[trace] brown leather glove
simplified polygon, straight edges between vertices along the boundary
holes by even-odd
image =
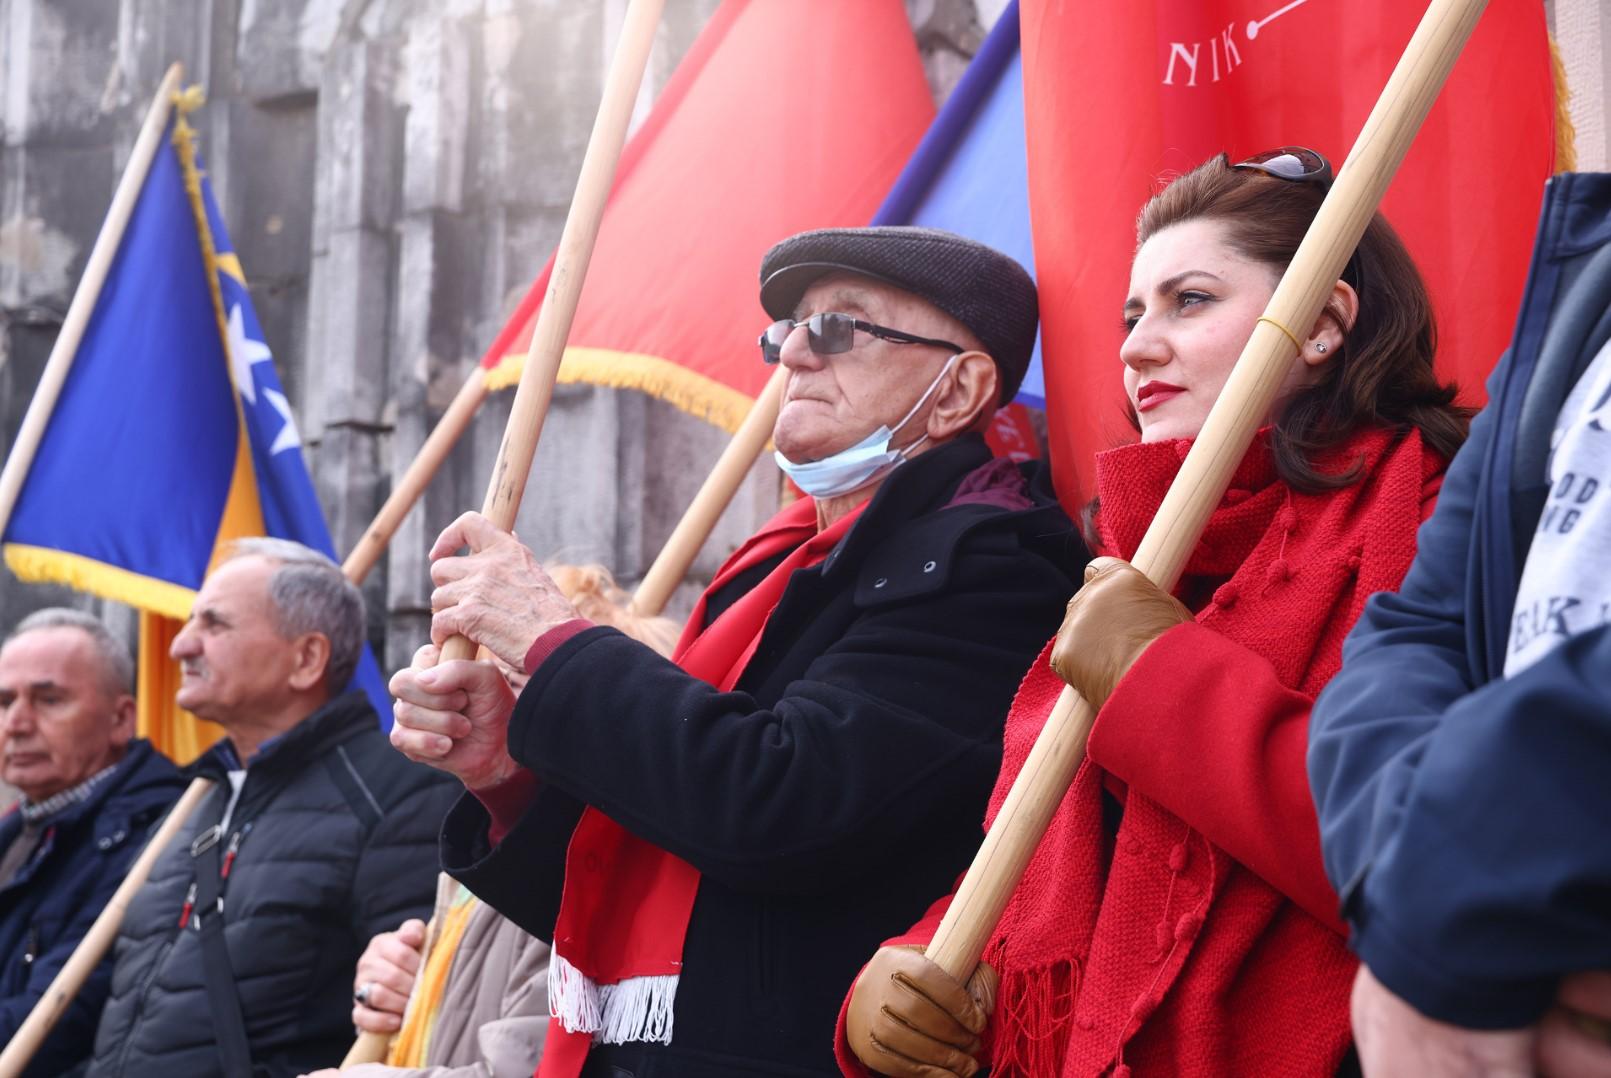
[[[910,944],[880,947],[856,981],[847,1012],[847,1036],[853,1053],[875,1073],[906,1078],[941,1078],[948,1075],[969,1078],[979,1070],[980,1036],[994,1007],[999,977],[991,966],[981,962],[965,987],[924,956],[922,948]]]
[[[1152,583],[1143,573],[1121,559],[1105,557],[1093,559],[1085,569],[1084,585],[1069,602],[1050,659],[1051,668],[1082,695],[1093,707],[1100,709],[1120,680],[1151,642],[1177,624],[1194,620],[1190,611],[1175,598]]]

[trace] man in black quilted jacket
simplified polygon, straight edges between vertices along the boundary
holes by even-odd
[[[288,540],[244,539],[206,579],[172,652],[182,665],[177,704],[224,727],[228,734],[188,769],[217,783],[131,905],[117,942],[110,998],[100,1021],[90,1073],[97,1076],[292,1075],[339,1062],[351,1042],[349,975],[367,939],[407,917],[428,915],[434,890],[435,836],[456,785],[392,752],[364,695],[344,693],[361,653],[364,618],[361,595],[328,557]]]

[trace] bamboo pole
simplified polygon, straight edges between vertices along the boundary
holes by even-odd
[[[0,535],[3,535],[74,359],[160,144],[182,76],[182,65],[175,63],[169,66],[147,111],[76,290],[48,358],[47,363],[0,476]]]
[[[632,608],[638,615],[653,616],[661,614],[678,583],[682,580],[753,465],[769,441],[779,413],[782,395],[789,374],[781,364],[763,389],[633,595]]]
[[[607,198],[665,0],[631,0],[606,80],[600,108],[584,158],[575,193],[560,242],[482,511],[498,529],[512,530],[552,394]],[[475,655],[475,644],[462,636],[454,636],[442,647],[441,660],[470,659]]]
[[[499,529],[511,531],[531,467],[613,178],[665,0],[631,0],[606,80],[599,112],[591,135],[513,405],[483,506],[482,513]],[[390,1037],[366,1033],[358,1038],[342,1067],[383,1060]],[[457,635],[443,645],[440,661],[472,659],[476,653],[476,643]]]
[[[342,565],[344,574],[355,584],[362,583],[384,552],[392,537],[472,421],[487,393],[484,369],[477,365],[425,441],[418,453]]]
[[[1298,345],[1281,326],[1301,335],[1312,327],[1483,10],[1486,0],[1432,0],[1310,229],[1251,336],[1132,562],[1164,590],[1172,589],[1233,472],[1268,413]],[[971,975],[1009,899],[1082,760],[1095,712],[1073,689],[1065,687],[926,952],[928,957],[960,981]]]
[[[115,939],[130,903],[148,877],[155,863],[214,785],[210,779],[196,778],[190,784],[133,864],[125,878],[79,944],[0,1055],[0,1078],[18,1078]]]
[[[415,1006],[420,984],[424,977],[425,966],[434,949],[446,911],[451,904],[455,881],[446,872],[440,872],[437,878],[436,896],[431,919],[427,924],[418,967],[402,1016],[402,1025],[406,1025]],[[398,1035],[365,1031],[360,1033],[337,1069],[344,1069],[364,1063],[384,1062],[389,1053],[392,1040]]]

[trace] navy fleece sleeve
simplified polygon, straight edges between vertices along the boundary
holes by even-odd
[[[1611,670],[1611,639],[1604,628],[1575,638],[1517,677],[1477,686],[1466,653],[1466,628],[1470,539],[1481,470],[1493,435],[1491,413],[1484,413],[1449,471],[1437,510],[1421,531],[1419,555],[1400,593],[1374,596],[1344,649],[1344,668],[1321,695],[1312,714],[1309,765],[1328,873],[1342,896],[1356,951],[1387,987],[1430,1016],[1470,1028],[1503,1028],[1529,1024],[1549,1004],[1562,973],[1611,966],[1611,849],[1602,834],[1611,810],[1611,709],[1605,689]]]

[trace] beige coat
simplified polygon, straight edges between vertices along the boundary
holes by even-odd
[[[425,1068],[398,1068],[375,1064],[358,1065],[341,1072],[348,1078],[531,1078],[541,1053],[549,1014],[547,988],[549,947],[515,926],[487,905],[480,903],[473,909],[448,974],[444,997],[431,1035]]]

